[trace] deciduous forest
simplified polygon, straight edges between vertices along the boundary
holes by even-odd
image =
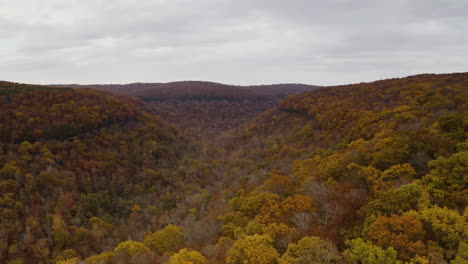
[[[241,87],[199,82],[125,86],[45,86],[0,82],[0,264],[73,264],[78,263],[101,264],[121,263],[150,264],[298,264],[321,263],[391,264],[468,263],[468,148],[467,133],[468,111],[468,73],[426,74],[357,84],[328,87],[303,86],[299,85]]]

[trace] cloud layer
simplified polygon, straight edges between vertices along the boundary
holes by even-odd
[[[453,72],[468,71],[468,0],[395,0],[391,1],[359,0],[200,0],[196,1],[184,0],[42,0],[0,0],[0,79],[32,83],[102,83],[159,82],[181,80],[206,80],[234,84],[256,84],[286,82],[297,82],[325,85],[350,83],[429,72]]]

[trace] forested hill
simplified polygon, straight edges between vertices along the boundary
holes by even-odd
[[[467,139],[468,103],[468,73],[452,74],[428,74],[373,82],[322,88],[292,96],[270,105],[253,104],[251,113],[245,114],[246,104],[257,100],[238,101],[174,100],[147,102],[92,89],[65,89],[4,83],[0,97],[1,142],[0,155],[0,263],[113,264],[118,263],[167,264],[222,264],[377,263],[388,264],[466,263],[468,247],[468,143]],[[178,124],[176,129],[154,114],[161,113],[165,119]]]
[[[263,257],[273,262],[276,257],[280,263],[307,263],[308,256],[318,263],[339,263],[344,260],[351,263],[411,263],[466,263],[468,180],[467,124],[468,114],[468,73],[435,75],[429,74],[365,83],[324,88],[306,93],[287,97],[278,108],[262,114],[256,121],[238,130],[222,148],[232,150],[223,165],[228,172],[225,176],[235,188],[230,199],[231,210],[224,218],[223,234],[234,240],[238,250],[252,241],[270,248],[270,253],[264,252]],[[239,261],[238,251],[231,250],[226,254],[228,259]],[[254,234],[270,236],[272,240],[254,236]],[[278,225],[284,226],[284,230],[272,231]]]
[[[133,121],[138,118],[138,108],[140,103],[133,99],[120,96],[97,90],[85,89],[79,90],[67,88],[58,88],[1,82],[0,87],[0,112],[0,131],[2,131],[0,139],[5,143],[18,143],[26,140],[31,141],[50,139],[63,139],[74,136],[78,136],[83,133],[92,131],[96,129]]]
[[[321,87],[317,86],[298,84],[283,84],[269,85],[247,86],[241,86],[227,85],[213,82],[191,81],[180,81],[182,82],[159,83],[143,83],[121,84],[95,85],[58,85],[58,87],[93,88],[101,89],[120,94],[139,97],[147,101],[187,100],[233,100],[235,101],[253,99],[258,99],[271,100],[271,97],[283,97],[287,95],[309,91]]]
[[[147,112],[138,100],[92,89],[66,89],[1,82],[0,91],[0,263],[54,263],[69,256],[73,247],[73,254],[86,256],[114,247],[121,240],[142,238],[144,229],[134,232],[134,212],[140,212],[136,205],[149,200],[154,208],[146,217],[154,217],[158,210],[174,206],[168,200],[166,191],[178,181],[184,180],[178,176],[173,176],[187,142],[176,130],[157,117]],[[151,209],[143,205],[145,211]]]

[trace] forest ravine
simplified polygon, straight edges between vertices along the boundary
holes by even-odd
[[[468,237],[468,174],[467,109],[468,73],[430,74],[333,87],[309,87],[307,92],[292,90],[289,96],[244,90],[238,99],[234,87],[223,87],[221,94],[206,93],[167,97],[163,99],[145,89],[137,98],[87,87],[39,86],[0,82],[0,263],[162,263],[294,264],[305,263],[468,263]],[[187,83],[196,86],[207,83]]]

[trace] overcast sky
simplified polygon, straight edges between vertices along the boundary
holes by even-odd
[[[203,80],[234,84],[301,83],[325,85],[352,83],[424,73],[463,72],[468,71],[468,0],[229,0],[9,0],[0,0],[0,79],[19,82],[48,84],[55,83],[103,83],[164,82],[182,80]]]

